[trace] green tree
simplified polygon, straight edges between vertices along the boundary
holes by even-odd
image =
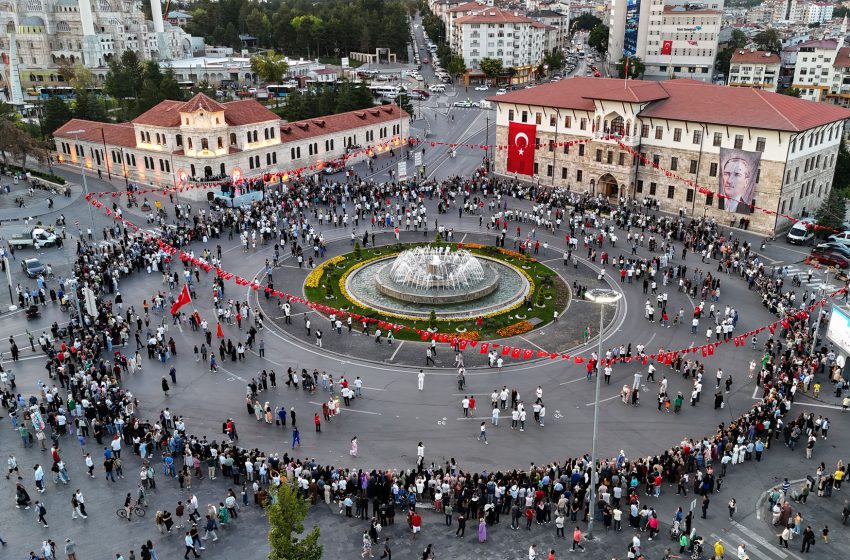
[[[503,73],[503,65],[501,59],[493,58],[483,58],[479,64],[481,70],[490,81]]]
[[[801,90],[798,88],[792,87],[788,87],[781,91],[780,93],[788,96],[800,98],[802,94]]]
[[[395,100],[399,107],[403,110],[407,112],[408,114],[413,115],[414,111],[412,103],[410,97],[405,93],[401,93]]]
[[[731,37],[727,44],[730,48],[744,48],[748,44],[749,40],[744,32],[738,29],[734,29],[731,34]]]
[[[260,45],[267,46],[271,44],[271,23],[269,17],[255,6],[247,16],[245,22],[245,29],[247,33],[256,37]]]
[[[104,85],[105,92],[112,97],[118,99],[126,99],[135,98],[138,96],[141,85],[142,66],[137,54],[131,50],[127,50],[118,58],[113,58],[109,64],[109,69],[106,75]]]
[[[270,546],[269,560],[321,560],[323,547],[319,542],[320,530],[318,526],[314,526],[311,531],[299,539],[298,537],[304,532],[304,520],[307,514],[307,502],[298,496],[295,488],[287,483],[283,483],[274,491],[274,498],[266,509],[269,525],[268,539]]]
[[[602,55],[606,54],[608,49],[608,38],[609,30],[607,26],[601,24],[594,27],[590,32],[588,38],[588,45],[593,48]]]
[[[108,122],[108,118],[105,106],[101,97],[98,96],[86,89],[75,89],[74,114],[74,118],[104,122]]]
[[[603,23],[602,20],[592,14],[584,13],[573,21],[570,28],[574,31],[589,31]]]
[[[564,57],[563,53],[560,49],[556,48],[550,51],[549,51],[544,54],[544,64],[548,65],[550,72],[554,72],[564,67]]]
[[[833,230],[842,230],[846,211],[846,192],[833,187],[830,192],[827,198],[820,206],[815,215],[816,223],[820,226],[827,229],[818,230],[819,235],[824,237]]]
[[[645,66],[640,57],[634,56],[629,57],[623,56],[618,64],[618,69],[619,77],[623,78],[625,75],[626,62],[628,58],[628,77],[632,79],[636,79],[643,75],[645,71]]]
[[[842,138],[840,144],[835,166],[835,171],[832,186],[832,190],[842,189],[846,191],[850,186],[850,151],[848,151],[845,140]]]
[[[279,84],[288,71],[288,64],[285,57],[272,51],[268,51],[266,54],[253,56],[251,59],[251,68],[254,73],[257,74],[262,83],[269,84]]]
[[[447,72],[455,79],[466,71],[466,67],[465,63],[462,57],[455,55],[451,55],[448,63],[445,67]]]
[[[56,130],[73,118],[73,114],[69,106],[64,100],[57,96],[53,96],[48,99],[43,106],[44,117],[42,123],[45,131],[51,135]]]
[[[773,28],[769,28],[760,32],[753,37],[753,42],[759,50],[763,50],[778,54],[781,52],[782,46],[781,38],[777,30]]]

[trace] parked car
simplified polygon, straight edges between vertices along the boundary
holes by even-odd
[[[827,238],[831,241],[847,245],[850,245],[850,231],[846,231],[836,234],[831,235]]]
[[[850,245],[838,242],[833,241],[829,241],[824,243],[818,244],[815,248],[816,250],[826,252],[834,252],[839,254],[846,258],[850,259]]]
[[[31,259],[26,259],[21,262],[22,269],[26,273],[28,277],[33,278],[37,277],[45,272],[45,268],[40,261],[36,258],[29,258]]]
[[[486,91],[489,89],[487,85],[478,85],[480,86],[476,86],[475,89],[477,91]]]
[[[820,265],[832,266],[843,269],[850,266],[850,261],[839,253],[827,250],[826,251],[822,251],[815,247],[810,254],[811,259],[816,259]]]
[[[814,238],[814,233],[812,227],[812,222],[807,220],[801,220],[796,222],[788,232],[786,238],[789,243],[802,245],[807,244]]]
[[[496,95],[503,95],[507,93],[507,90],[504,88],[500,88],[496,91]]]
[[[453,103],[454,108],[455,107],[462,108],[469,108],[473,107],[473,103],[469,101],[457,101]]]

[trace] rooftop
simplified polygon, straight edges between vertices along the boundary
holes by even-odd
[[[100,143],[104,141],[108,144],[131,148],[135,146],[135,131],[131,123],[111,124],[78,119],[72,119],[54,132],[54,137],[78,138],[82,141]],[[77,134],[69,134],[76,131],[82,131]]]
[[[168,100],[163,101],[133,120],[132,123],[136,124],[160,127],[179,127],[181,123],[180,113],[204,110],[211,112],[224,112],[225,122],[232,126],[237,126],[277,120],[279,117],[254,99],[249,99],[220,103],[203,94],[199,93],[187,102]]]
[[[744,49],[738,49],[733,54],[731,60],[732,63],[745,63],[778,64],[781,62],[779,55],[766,51],[757,50],[753,51]]]
[[[455,20],[455,24],[508,23],[535,23],[537,21],[523,15],[519,15],[518,13],[491,7],[487,7],[479,12],[469,15],[461,17]]]
[[[519,90],[488,99],[497,103],[530,105],[589,111],[595,110],[595,100],[609,100],[643,104],[638,116],[685,121],[795,132],[850,118],[850,110],[832,105],[816,103],[785,95],[748,88],[733,88],[682,79],[657,82],[630,79],[625,86],[622,79],[575,77],[554,83],[546,84],[529,89]]]
[[[364,126],[384,122],[396,121],[410,117],[395,104],[390,104],[366,109],[285,123],[281,125],[281,142],[288,142],[320,136]]]
[[[450,13],[462,12],[474,10],[484,9],[488,7],[478,2],[464,2],[446,10]]]
[[[842,47],[838,52],[833,63],[833,68],[850,68],[850,47]]]

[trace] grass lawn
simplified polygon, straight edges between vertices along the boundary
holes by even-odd
[[[375,309],[358,307],[347,299],[340,288],[340,280],[347,271],[359,263],[379,257],[391,255],[426,243],[401,244],[356,250],[336,258],[338,262],[326,265],[319,274],[314,271],[313,286],[305,286],[305,294],[309,300],[348,312],[418,329],[436,328],[439,332],[451,335],[466,332],[465,337],[482,340],[495,339],[528,332],[529,324],[522,327],[516,324],[536,318],[542,321],[532,328],[539,328],[552,320],[556,309],[559,315],[568,304],[570,292],[563,280],[547,266],[511,251],[503,251],[491,246],[468,244],[463,247],[470,252],[498,260],[523,270],[529,275],[534,284],[531,296],[531,306],[522,305],[518,308],[484,319],[481,328],[477,326],[477,316],[455,320],[404,319],[387,315]],[[394,335],[401,340],[420,340],[420,335],[413,330],[401,329]]]

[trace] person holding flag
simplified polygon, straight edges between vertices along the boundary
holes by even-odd
[[[184,284],[179,296],[172,306],[170,312],[172,316],[176,316],[180,308],[186,305],[192,301],[188,288],[187,284]]]

